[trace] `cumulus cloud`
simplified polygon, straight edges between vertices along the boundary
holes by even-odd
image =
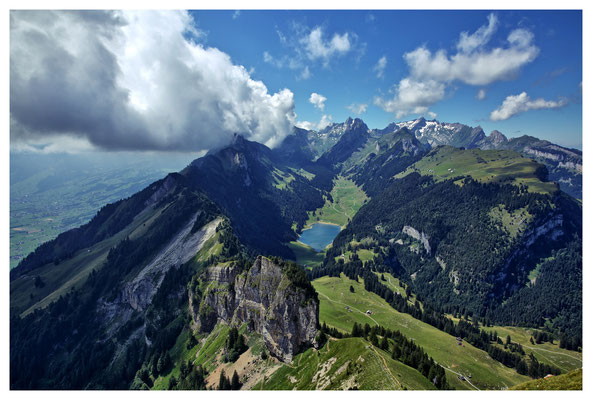
[[[323,114],[321,119],[319,122],[305,121],[300,121],[296,122],[295,126],[296,126],[303,129],[310,130],[314,130],[319,131],[323,129],[332,123],[332,116],[330,115]]]
[[[317,129],[320,130],[324,129],[326,127],[332,123],[332,119],[333,120],[331,115],[323,115],[317,126]]]
[[[427,114],[429,118],[434,119],[438,118],[437,117],[437,113],[431,111],[430,110]]]
[[[499,80],[506,80],[515,76],[521,67],[537,58],[539,50],[533,43],[534,35],[530,32],[523,29],[518,29],[511,32],[507,39],[508,47],[499,47],[487,50],[480,47],[470,52],[460,52],[449,57],[446,50],[439,50],[434,54],[424,46],[404,55],[405,60],[409,66],[411,75],[417,79],[433,79],[444,82],[459,81],[471,85],[486,85]]]
[[[346,106],[346,108],[356,115],[360,115],[366,112],[368,105],[369,104],[357,104],[356,103]]]
[[[492,111],[489,118],[494,121],[506,120],[515,115],[521,113],[531,110],[560,108],[566,106],[568,102],[566,98],[561,98],[556,101],[550,100],[545,100],[541,98],[533,100],[532,101],[525,91],[517,95],[507,96],[500,107]]]
[[[476,97],[478,100],[482,100],[485,99],[486,95],[486,93],[485,89],[480,89],[477,93]]]
[[[376,72],[377,79],[378,78],[383,78],[384,76],[384,72],[387,65],[387,60],[386,56],[382,56],[372,70]]]
[[[188,12],[148,11],[105,12],[101,11],[13,11],[10,15],[10,110],[12,143],[32,143],[49,142],[65,137],[78,141],[86,141],[95,147],[123,150],[199,151],[223,145],[230,141],[235,132],[270,146],[276,145],[288,134],[295,119],[293,93],[287,89],[271,94],[262,82],[253,80],[243,66],[233,64],[229,56],[221,51],[198,43],[200,34]]]
[[[298,76],[301,79],[308,79],[311,75],[310,69],[315,65],[321,64],[323,68],[329,68],[332,62],[336,59],[351,53],[362,54],[365,44],[359,42],[358,36],[354,32],[334,33],[331,35],[326,33],[324,28],[320,26],[316,26],[312,28],[301,24],[293,23],[291,27],[291,34],[285,34],[276,28],[281,44],[289,50],[289,54],[285,54],[280,56],[274,56],[268,52],[264,52],[264,61],[278,68],[285,68],[302,71]]]
[[[409,76],[401,80],[395,87],[395,97],[389,100],[378,98],[375,103],[390,112],[395,110],[399,118],[405,115],[415,113],[425,113],[429,107],[444,98],[446,88],[457,82],[475,86],[486,85],[496,81],[511,79],[516,76],[522,67],[531,62],[538,56],[539,50],[534,43],[534,35],[528,30],[519,28],[510,32],[502,46],[487,47],[498,26],[498,19],[494,14],[490,14],[487,23],[472,33],[462,32],[456,45],[456,53],[451,55],[444,48],[433,52],[423,45],[410,52],[405,53],[403,57],[409,68]],[[428,89],[434,89],[433,93],[428,93]]]
[[[327,99],[326,97],[320,94],[316,93],[313,92],[309,98],[309,102],[315,106],[317,108],[321,110],[324,110],[324,103]]]
[[[348,33],[340,34],[335,33],[330,40],[324,38],[324,33],[321,27],[318,26],[311,30],[309,34],[300,39],[300,42],[304,47],[307,57],[311,60],[321,59],[324,65],[328,65],[330,58],[336,55],[341,55],[347,53],[351,48],[350,38]]]
[[[315,129],[317,124],[315,122],[309,121],[297,121],[295,125],[296,127],[307,130],[313,130]]]
[[[373,103],[388,112],[395,113],[396,118],[401,118],[409,114],[423,114],[428,112],[429,106],[441,100],[445,95],[445,84],[434,80],[418,81],[408,78],[401,80],[395,88],[396,96],[392,99],[386,100],[381,97],[376,97]]]

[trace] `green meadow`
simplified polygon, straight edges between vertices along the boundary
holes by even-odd
[[[354,322],[371,325],[376,324],[399,331],[422,347],[434,360],[447,369],[447,378],[450,384],[457,389],[466,390],[477,389],[504,389],[529,380],[529,378],[518,374],[513,370],[490,358],[487,353],[465,342],[463,346],[459,346],[454,337],[414,318],[407,314],[400,313],[395,310],[376,294],[366,291],[362,281],[358,282],[350,279],[341,274],[341,278],[331,277],[322,277],[312,282],[319,295],[320,305],[320,322],[346,332],[351,332]],[[472,375],[470,382],[458,380],[458,374]],[[354,293],[350,292],[350,284],[354,289]],[[371,311],[371,315],[366,314],[367,309]]]
[[[488,150],[470,149],[464,150],[448,146],[436,150],[409,167],[404,171],[396,175],[395,178],[401,178],[413,172],[418,172],[423,175],[432,175],[436,181],[452,179],[467,175],[482,182],[502,182],[508,179],[515,185],[523,184],[528,186],[529,191],[540,193],[553,193],[558,190],[558,186],[551,182],[543,182],[536,176],[536,170],[540,165],[531,159],[523,157],[516,152],[504,150]],[[458,184],[462,185],[462,181],[458,180]]]

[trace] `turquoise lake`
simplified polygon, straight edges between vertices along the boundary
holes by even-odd
[[[334,239],[340,231],[341,227],[337,225],[322,223],[314,223],[310,229],[302,231],[299,241],[313,248],[315,251],[319,252],[325,249]]]

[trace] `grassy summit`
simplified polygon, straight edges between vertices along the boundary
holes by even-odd
[[[513,151],[499,150],[460,149],[448,146],[443,146],[434,149],[420,160],[395,176],[395,178],[401,178],[413,172],[418,172],[423,175],[431,175],[436,182],[470,175],[473,179],[483,182],[502,182],[507,181],[518,186],[527,185],[529,191],[539,193],[553,193],[559,189],[555,183],[542,181],[543,174],[542,165]],[[457,183],[463,185],[460,179]]]

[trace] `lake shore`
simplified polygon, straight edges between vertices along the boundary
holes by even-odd
[[[331,245],[335,237],[341,232],[342,228],[339,224],[319,222],[314,223],[308,228],[303,230],[298,239],[297,242],[312,249],[317,252],[321,252]]]

